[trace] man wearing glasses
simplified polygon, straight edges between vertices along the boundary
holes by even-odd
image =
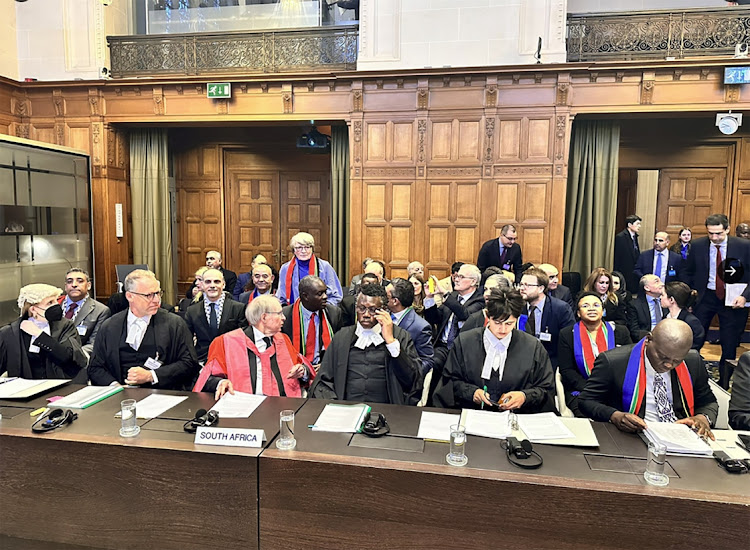
[[[129,305],[127,310],[117,313],[104,322],[96,339],[88,370],[92,384],[101,386],[122,383],[140,386],[180,390],[188,388],[197,373],[198,363],[190,332],[184,321],[178,315],[172,315],[160,308],[162,293],[159,282],[152,271],[145,270],[133,270],[124,281],[125,295]]]
[[[315,383],[310,391],[311,397],[362,402],[416,405],[422,393],[421,363],[409,333],[394,325],[387,307],[387,291],[379,284],[371,284],[361,288],[356,304],[357,325],[343,328],[334,336],[323,358]]]
[[[328,303],[332,305],[338,305],[343,296],[341,284],[337,275],[330,263],[315,256],[314,251],[315,244],[313,236],[308,233],[301,232],[294,235],[290,241],[290,247],[294,255],[291,261],[282,265],[279,275],[279,285],[276,295],[283,305],[293,304],[299,296],[299,281],[308,275],[314,275],[320,277],[327,285]]]
[[[521,246],[517,243],[517,235],[515,226],[506,223],[501,229],[501,234],[498,238],[490,240],[484,243],[480,250],[477,261],[477,266],[482,272],[492,265],[500,268],[500,269],[514,273],[517,282],[521,276],[521,267],[523,263]]]

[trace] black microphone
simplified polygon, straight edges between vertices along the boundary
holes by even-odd
[[[207,411],[202,408],[197,410],[194,419],[187,421],[183,427],[186,432],[191,433],[195,433],[198,427],[209,427],[218,424],[219,420],[219,413],[216,411]]]
[[[207,410],[202,408],[196,411],[194,419],[195,422],[201,422],[206,419],[205,418],[207,414]]]

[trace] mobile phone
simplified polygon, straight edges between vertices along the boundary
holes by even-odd
[[[750,435],[740,434],[738,434],[739,443],[746,451],[750,452]]]
[[[432,276],[428,279],[427,284],[430,293],[434,293],[435,289],[435,281],[434,276]]]

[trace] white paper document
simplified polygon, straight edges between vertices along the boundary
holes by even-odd
[[[708,442],[712,449],[725,452],[730,458],[739,459],[750,459],[750,453],[741,447],[738,442],[738,435],[743,434],[750,435],[749,431],[721,430],[716,429],[712,431],[717,440]]]
[[[471,409],[463,409],[461,417],[461,422],[465,427],[467,434],[496,439],[505,439],[511,435],[511,430],[509,424],[509,411],[499,412]]]
[[[421,417],[417,438],[449,442],[450,440],[450,426],[459,424],[460,420],[460,415],[442,413],[426,412],[423,411]]]
[[[221,398],[210,410],[215,411],[219,413],[219,418],[248,418],[261,403],[265,400],[266,396],[241,392],[236,391],[233,395],[227,392]]]
[[[734,300],[744,292],[747,286],[747,283],[729,283],[725,285],[725,306],[732,306]],[[745,307],[750,307],[750,300],[745,305]]]
[[[648,440],[666,445],[668,454],[688,455],[697,456],[712,456],[713,452],[710,446],[705,442],[688,426],[684,424],[661,422],[647,422],[647,429],[643,432]]]
[[[365,404],[345,405],[333,404],[329,403],[324,408],[312,428],[312,430],[319,431],[346,433],[352,433],[359,432],[366,416],[372,408]]]
[[[54,402],[54,407],[69,408],[79,408],[84,409],[103,400],[110,396],[120,392],[124,389],[122,386],[87,386]]]
[[[590,420],[585,418],[561,417],[557,417],[573,434],[572,438],[549,439],[541,440],[527,438],[533,443],[544,443],[550,445],[560,445],[584,447],[598,447],[599,443]],[[523,439],[523,433],[513,434]]]
[[[141,400],[136,403],[136,410],[137,418],[142,419],[151,419],[159,416],[183,401],[187,399],[187,396],[172,396],[168,395],[152,394]],[[120,417],[121,413],[117,412],[116,417]]]
[[[572,439],[575,437],[572,431],[562,422],[560,418],[550,411],[546,413],[530,414],[518,414],[517,417],[519,427],[531,442],[542,442],[547,440],[566,439]]]
[[[17,393],[31,388],[45,381],[43,380],[39,380],[16,378],[4,383],[0,384],[0,398],[5,398],[10,397]]]

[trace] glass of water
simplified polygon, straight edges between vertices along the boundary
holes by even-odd
[[[292,410],[284,410],[280,412],[280,432],[276,442],[277,448],[283,450],[290,450],[296,448],[296,440],[294,434],[294,422],[295,412]]]
[[[119,433],[123,437],[133,437],[139,434],[141,428],[137,425],[136,404],[136,399],[127,399],[122,401],[121,402],[121,428]]]
[[[646,469],[644,473],[644,478],[648,484],[659,486],[667,486],[669,483],[669,476],[664,472],[665,468],[667,448],[664,444],[650,442],[648,445],[648,457]]]
[[[446,460],[450,465],[457,466],[463,466],[468,463],[468,459],[465,453],[466,437],[465,427],[459,424],[450,426],[450,451],[446,456]]]

